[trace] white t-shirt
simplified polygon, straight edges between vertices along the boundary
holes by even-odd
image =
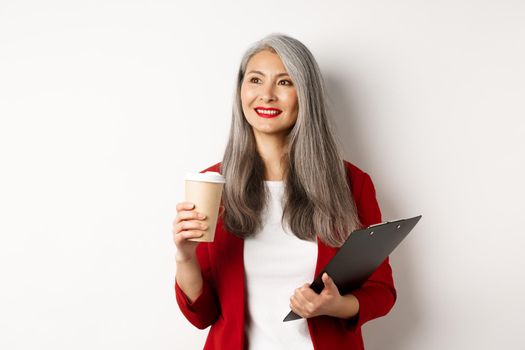
[[[284,181],[264,181],[272,196],[263,215],[263,229],[253,237],[246,238],[244,244],[244,260],[246,279],[247,311],[246,320],[246,330],[248,337],[249,350],[283,349],[288,350],[312,350],[313,346],[307,325],[306,319],[283,322],[284,318],[290,310],[290,298],[293,294],[295,289],[306,283],[310,283],[314,276],[317,257],[317,242],[305,241],[298,238],[290,232],[288,226],[283,230],[281,219],[283,210],[282,199],[284,188]]]

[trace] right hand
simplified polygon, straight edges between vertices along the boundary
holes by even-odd
[[[177,261],[187,261],[196,258],[196,248],[199,242],[188,241],[189,238],[197,238],[202,236],[204,232],[202,232],[208,228],[208,224],[204,222],[206,218],[199,218],[199,213],[194,210],[194,204],[189,202],[181,202],[176,204],[177,215],[173,223],[173,239],[177,249]]]

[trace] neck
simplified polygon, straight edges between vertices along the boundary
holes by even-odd
[[[257,150],[263,161],[265,168],[265,181],[283,181],[284,170],[283,157],[285,154],[287,145],[285,137],[280,137],[276,135],[268,135],[266,134],[260,135],[255,134],[257,146]]]

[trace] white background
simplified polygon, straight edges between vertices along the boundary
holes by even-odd
[[[366,349],[521,349],[524,345],[525,280],[523,270],[524,227],[525,129],[525,3],[519,0],[369,1],[189,1],[0,1],[0,349],[202,349],[207,332],[192,327],[181,314],[174,298],[175,250],[170,230],[176,203],[183,200],[183,177],[186,171],[199,171],[221,160],[229,130],[234,79],[242,53],[251,43],[274,31],[288,34],[306,43],[318,61],[339,112],[334,117],[347,159],[369,173],[374,181],[384,220],[423,214],[418,226],[390,257],[399,298],[390,314],[363,326]]]

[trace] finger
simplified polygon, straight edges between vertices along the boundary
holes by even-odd
[[[185,210],[189,210],[193,209],[195,205],[191,202],[185,202],[187,201],[183,202],[177,203],[176,208],[177,212]]]
[[[323,284],[324,282],[325,287],[333,288],[335,285],[333,281],[327,273],[325,271],[322,276]]]
[[[299,304],[294,296],[293,295],[290,299],[290,309],[296,314],[304,318],[305,318],[305,314],[301,305]]]
[[[197,239],[203,236],[201,235],[196,233],[192,236],[190,232],[188,232],[183,235],[177,235],[173,240],[177,249],[184,249],[185,247],[198,244],[198,242],[190,241],[188,240],[191,239]]]
[[[202,237],[204,233],[201,231],[184,231],[176,235],[175,236],[175,242],[178,244],[190,238],[198,238]]]
[[[184,210],[179,212],[175,219],[173,223],[174,225],[180,223],[181,221],[194,219],[192,220],[204,220],[206,219],[206,215],[204,213],[200,213],[194,210]]]
[[[315,308],[313,303],[311,303],[307,301],[300,295],[295,294],[297,295],[293,295],[291,300],[293,301],[295,308],[299,311],[298,315],[303,316],[301,317],[307,318],[312,316]]]
[[[313,308],[314,304],[313,304],[312,300],[307,299],[304,294],[306,292],[301,290],[296,290],[296,291],[294,294],[295,300],[305,308],[305,310],[310,310]]]
[[[335,284],[333,279],[325,272],[325,274],[324,272],[322,278],[324,285],[325,289],[323,290],[325,293],[328,292],[335,295],[339,294],[339,290]]]
[[[302,291],[302,293],[305,299],[312,303],[314,303],[316,299],[320,297],[317,293],[310,288],[308,288]]]
[[[307,300],[312,301],[312,299],[311,297],[307,297],[313,295],[309,292],[313,292],[315,296],[315,292],[310,288],[310,284],[308,283],[306,283],[302,285],[298,290],[300,290],[307,299]]]
[[[304,284],[299,288],[302,290],[310,289],[310,284],[306,283]]]
[[[186,230],[203,230],[201,231],[207,230],[209,226],[206,223],[198,221],[186,220],[179,223],[174,226],[173,231],[176,235],[177,234]]]
[[[182,230],[201,230],[203,231],[208,229],[208,224],[204,222],[191,220],[186,220],[188,221],[184,221],[179,224],[182,228]]]

